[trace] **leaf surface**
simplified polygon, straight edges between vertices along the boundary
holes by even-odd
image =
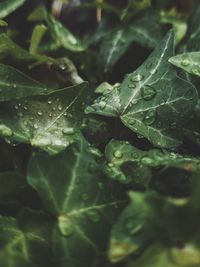
[[[1,1],[0,6],[0,18],[4,18],[5,17],[14,11],[21,6],[27,1],[25,0],[4,0],[6,1]]]
[[[119,87],[115,88],[109,93],[98,98],[92,106],[86,109],[86,113],[95,113],[100,115],[116,117],[120,118],[125,125],[133,131],[143,136],[156,146],[170,148],[177,146],[181,143],[181,135],[177,136],[177,131],[189,118],[193,110],[197,100],[197,93],[195,87],[190,83],[177,76],[168,60],[173,54],[173,50],[174,36],[173,31],[170,31],[154,51],[138,69],[132,73],[127,75],[126,76]]]
[[[112,184],[107,183],[107,180],[102,177],[101,165],[97,163],[95,154],[97,153],[94,149],[89,147],[87,143],[82,138],[80,141],[71,145],[65,151],[54,157],[50,157],[46,155],[39,155],[33,156],[28,169],[28,180],[30,184],[39,194],[46,209],[57,218],[57,225],[54,232],[53,238],[55,246],[55,250],[61,262],[61,266],[77,267],[82,266],[92,266],[97,258],[99,253],[105,250],[109,231],[112,223],[115,219],[123,202],[120,197],[121,193],[116,188],[112,190]]]
[[[0,127],[0,134],[5,137],[11,142],[22,142],[31,144],[44,150],[51,154],[55,154],[61,151],[65,148],[72,142],[79,137],[79,126],[81,123],[82,114],[85,106],[85,102],[87,99],[87,91],[88,87],[86,82],[79,85],[66,88],[44,96],[38,96],[30,98],[26,98],[19,101],[12,101],[2,105],[0,118],[1,122]]]

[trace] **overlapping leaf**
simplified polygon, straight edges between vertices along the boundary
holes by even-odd
[[[25,0],[3,0],[5,1],[1,1],[0,6],[0,18],[4,18],[5,17],[14,11],[21,6],[27,1]]]
[[[0,120],[0,132],[1,136],[8,138],[9,141],[29,143],[46,151],[51,154],[58,153],[66,147],[77,138],[79,138],[79,126],[81,123],[81,119],[85,105],[85,102],[87,98],[87,83],[83,83],[79,85],[56,91],[48,95],[42,96],[37,96],[30,98],[26,98],[19,101],[15,101],[7,102],[1,105]]]
[[[182,69],[191,74],[193,74],[199,76],[200,76],[200,52],[189,52],[187,53],[179,54],[169,59],[169,62],[178,67]]]
[[[137,21],[128,25],[124,25],[118,26],[109,31],[105,32],[102,38],[100,49],[99,63],[104,67],[104,71],[110,70],[119,59],[126,51],[132,42],[137,42],[144,46],[151,48],[155,47],[158,41],[162,38],[161,31],[157,23],[158,21],[158,15],[151,11],[145,13],[143,17]]]
[[[105,250],[111,225],[115,219],[123,203],[120,192],[117,188],[113,188],[102,175],[101,166],[97,163],[95,154],[98,153],[82,139],[80,141],[68,147],[67,150],[54,157],[50,157],[46,155],[34,155],[30,163],[28,170],[28,180],[30,184],[39,194],[46,209],[57,218],[57,225],[55,228],[53,237],[54,243],[54,249],[60,260],[60,266],[78,267],[88,266],[92,266],[97,259],[99,253]]]
[[[107,161],[106,168],[108,174],[111,178],[119,181],[123,183],[133,183],[137,184],[141,186],[147,186],[151,177],[150,168],[159,167],[179,167],[179,168],[195,170],[200,163],[200,159],[187,156],[183,156],[173,152],[164,152],[158,149],[154,149],[147,151],[143,151],[132,146],[127,142],[112,140],[107,144],[105,152],[105,156]]]
[[[7,267],[17,267],[38,266],[38,264],[45,267],[50,266],[51,260],[51,247],[50,243],[49,234],[51,227],[50,223],[48,221],[49,218],[45,216],[42,212],[37,214],[28,210],[23,210],[19,216],[19,222],[15,218],[9,217],[0,217],[0,233],[1,237],[0,244],[0,265]]]
[[[114,89],[109,93],[104,95],[96,100],[94,104],[86,109],[86,113],[94,113],[106,116],[118,117],[129,128],[133,131],[145,137],[156,146],[169,148],[177,146],[181,143],[181,135],[177,133],[179,128],[188,120],[193,110],[197,100],[197,93],[195,87],[188,82],[178,77],[174,71],[173,67],[168,62],[168,60],[173,54],[174,33],[170,31],[156,49],[138,69],[132,73],[127,75],[119,87]]]

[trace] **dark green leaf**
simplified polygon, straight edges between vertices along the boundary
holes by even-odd
[[[39,96],[6,103],[2,106],[0,118],[1,122],[0,127],[1,131],[0,132],[1,136],[8,138],[11,141],[29,143],[46,151],[51,154],[55,154],[61,151],[76,139],[79,138],[79,126],[81,123],[81,119],[87,97],[88,87],[86,82],[79,85],[56,91],[55,92],[45,96]]]
[[[49,266],[51,257],[51,249],[49,237],[49,224],[48,219],[41,213],[34,213],[25,211],[20,214],[19,223],[12,217],[0,217],[0,237],[1,235],[0,244],[0,266],[9,267],[24,267],[31,266],[29,267],[39,266],[37,265],[46,267]],[[23,223],[20,222],[23,221]]]
[[[54,157],[50,157],[46,155],[35,155],[30,162],[28,172],[28,180],[30,184],[39,194],[46,209],[57,218],[57,225],[54,232],[53,239],[56,253],[62,263],[58,266],[80,267],[87,266],[92,266],[97,258],[98,254],[106,249],[110,227],[117,215],[123,202],[120,197],[121,193],[102,176],[101,166],[96,161],[95,155],[97,152],[92,148],[81,138],[80,141],[68,147],[67,150]]]
[[[84,46],[78,38],[76,37],[65,27],[57,20],[52,16],[51,15],[47,15],[46,19],[48,27],[53,38],[58,47],[62,47],[68,50],[75,52],[80,52],[85,50],[85,48]]]
[[[120,87],[114,89],[109,93],[104,95],[96,100],[94,104],[86,109],[86,113],[94,113],[106,116],[118,117],[129,128],[133,131],[145,137],[156,146],[170,148],[177,146],[181,143],[181,138],[180,134],[177,134],[178,129],[188,120],[193,110],[196,103],[197,95],[196,89],[193,85],[177,76],[172,66],[168,63],[168,59],[173,55],[173,49],[174,35],[172,31],[170,31],[161,43],[157,47],[155,50],[142,65],[135,71],[125,77]]]

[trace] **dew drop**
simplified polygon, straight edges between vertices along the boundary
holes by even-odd
[[[19,117],[23,117],[24,116],[22,112],[19,112],[18,115]]]
[[[67,216],[61,216],[63,215],[59,216],[58,221],[58,222],[59,229],[61,233],[62,234],[67,237],[71,236],[72,235],[74,231],[74,227],[72,222],[71,222]]]
[[[109,168],[111,168],[115,165],[114,164],[110,162],[107,164]]]
[[[156,91],[153,87],[147,86],[143,87],[141,89],[141,95],[144,100],[150,100],[154,98],[156,94]]]
[[[153,162],[153,160],[149,157],[147,156],[143,156],[143,158],[142,156],[140,160],[142,164],[147,165],[154,163]]]
[[[123,155],[121,151],[120,150],[116,150],[114,153],[114,157],[118,159],[122,158]]]
[[[60,104],[58,107],[59,112],[60,111],[62,110],[62,106]]]
[[[12,130],[8,127],[7,126],[2,124],[1,126],[0,124],[0,135],[1,135],[5,137],[11,137],[13,134]]]
[[[136,88],[136,86],[133,82],[132,84],[129,84],[128,87],[132,89]]]
[[[70,127],[71,128],[65,128],[62,130],[63,134],[67,134],[70,135],[75,133],[74,128]]]
[[[38,124],[34,123],[36,124],[33,125],[34,129],[38,129],[39,125],[38,127]]]
[[[48,104],[51,105],[52,104],[52,100],[48,100]]]
[[[87,211],[87,213],[86,214],[89,220],[94,223],[98,223],[100,220],[100,215],[97,211],[91,210],[92,211]]]
[[[200,76],[200,69],[198,68],[193,68],[192,71],[193,74],[196,75]]]
[[[184,59],[181,61],[181,65],[184,66],[188,66],[189,64],[189,60],[188,59]]]
[[[144,76],[140,74],[136,74],[138,75],[134,75],[131,77],[131,81],[135,82],[139,82],[139,81],[143,80]]]
[[[157,70],[156,69],[152,69],[151,71],[150,69],[150,74],[153,74],[151,75],[156,74]]]
[[[150,125],[154,123],[156,119],[156,111],[154,110],[149,110],[146,114],[146,116],[144,118],[144,123],[148,125]]]
[[[36,113],[40,116],[42,116],[44,114],[40,111],[39,111]]]

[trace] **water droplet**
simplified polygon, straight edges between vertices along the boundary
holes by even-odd
[[[135,82],[139,82],[139,81],[143,80],[144,76],[140,74],[136,74],[138,75],[134,75],[131,77],[131,81]]]
[[[36,124],[33,125],[34,129],[38,129],[39,125],[38,127],[38,124],[34,123]]]
[[[81,194],[81,198],[83,201],[87,201],[89,199],[89,195],[87,193],[83,193]]]
[[[59,112],[60,111],[62,110],[62,106],[60,104],[58,107]]]
[[[136,88],[136,86],[133,82],[132,84],[129,84],[128,87],[131,88]]]
[[[25,110],[28,110],[28,107],[27,106],[23,106],[24,111]]]
[[[135,119],[131,119],[127,122],[131,125],[133,125],[137,122],[136,121]]]
[[[154,123],[156,119],[156,110],[152,109],[154,110],[149,110],[146,114],[146,116],[144,118],[144,123],[148,125],[150,125]]]
[[[16,88],[18,86],[15,84],[13,84],[13,87]]]
[[[109,168],[111,168],[115,165],[114,164],[110,162],[107,164]]]
[[[147,156],[143,156],[143,158],[142,156],[140,160],[142,164],[147,165],[151,165],[153,162],[152,158],[151,158]]]
[[[40,116],[42,116],[44,114],[40,111],[39,111],[36,113]]]
[[[156,74],[157,70],[156,69],[152,69],[151,71],[150,69],[150,74],[153,74],[151,75]]]
[[[200,76],[200,68],[193,68],[192,71],[193,74],[196,75]]]
[[[19,112],[18,115],[19,117],[23,117],[24,116],[22,112]]]
[[[114,153],[114,157],[118,159],[122,158],[123,155],[121,151],[120,150],[116,150]]]
[[[188,66],[189,64],[189,60],[188,59],[184,59],[181,61],[181,65],[184,66]]]
[[[0,124],[0,135],[1,135],[5,137],[11,137],[13,134],[12,130],[8,127],[7,126],[2,124],[1,126]]]
[[[89,220],[94,223],[98,223],[100,220],[100,215],[97,211],[91,210],[92,211],[87,211],[87,213],[86,214]]]
[[[49,117],[52,117],[52,113],[49,113]]]
[[[52,104],[52,100],[48,100],[48,104],[51,105]]]
[[[15,109],[18,110],[19,109],[18,105],[15,105]]]
[[[75,133],[74,128],[70,127],[71,128],[65,128],[61,131],[65,134],[66,134],[70,135]]]
[[[58,218],[58,223],[59,229],[61,233],[62,234],[67,237],[71,236],[72,235],[74,231],[74,227],[73,224],[67,216],[60,215]]]
[[[141,95],[144,100],[150,100],[154,98],[156,94],[156,91],[153,87],[147,86],[143,87],[141,89]]]

